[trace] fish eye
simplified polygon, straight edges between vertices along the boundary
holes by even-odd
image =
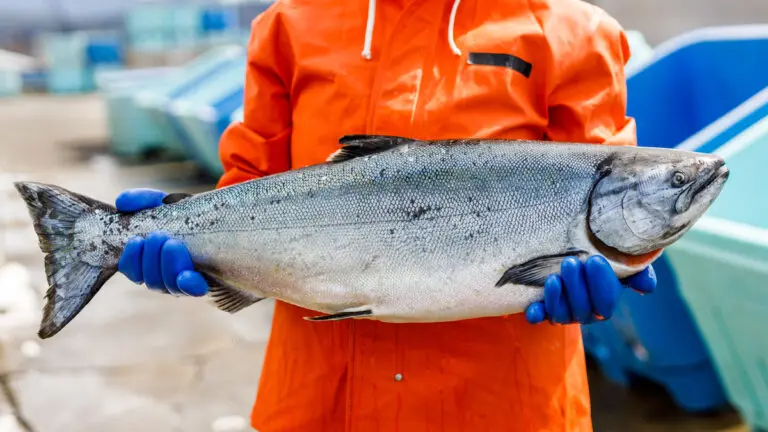
[[[679,171],[676,171],[673,176],[672,183],[674,187],[680,187],[684,185],[687,181],[687,178],[685,174]]]

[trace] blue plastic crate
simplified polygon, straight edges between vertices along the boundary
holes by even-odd
[[[81,93],[92,91],[94,87],[92,70],[88,69],[51,69],[46,73],[47,86],[48,92],[56,94]]]
[[[132,157],[139,156],[150,150],[163,147],[164,136],[153,124],[146,112],[138,108],[131,100],[139,89],[145,90],[155,87],[161,87],[178,68],[153,68],[149,69],[103,72],[96,76],[96,81],[106,105],[111,147],[113,152],[123,157]]]
[[[172,25],[172,31],[174,40],[176,45],[181,47],[197,45],[204,32],[203,21],[203,9],[197,5],[179,5],[174,7],[172,14],[173,18]]]
[[[106,37],[107,36],[92,37],[86,48],[87,63],[89,66],[100,65],[121,65],[125,63],[125,57],[121,38],[117,36]]]
[[[38,40],[39,48],[42,57],[48,67],[60,69],[84,69],[87,65],[87,58],[86,49],[89,39],[88,34],[84,32],[72,32],[70,33],[52,33],[42,34]]]
[[[221,6],[208,6],[203,9],[202,16],[202,28],[204,32],[209,33],[223,32],[240,27],[239,26],[238,13],[237,8]]]
[[[17,96],[23,91],[23,83],[21,73],[14,70],[0,70],[0,98],[5,97]]]
[[[136,35],[129,35],[129,41],[130,49],[138,53],[159,53],[171,51],[176,48],[177,42],[176,35],[171,31],[167,29],[147,31]]]
[[[672,147],[678,146],[763,89],[768,81],[768,74],[763,73],[768,65],[768,38],[763,36],[767,26],[733,26],[700,29],[670,40],[656,47],[653,56],[628,68],[628,112],[638,119],[638,140],[641,146]],[[701,151],[713,151],[713,146],[704,147]]]
[[[727,404],[727,399],[716,371],[686,305],[680,298],[676,276],[667,258],[663,257],[654,263],[659,283],[657,291],[651,295],[644,296],[632,291],[625,292],[617,310],[610,320],[582,327],[585,348],[598,363],[606,377],[619,384],[629,385],[631,375],[644,377],[662,385],[681,408],[693,412],[709,410]]]
[[[626,66],[629,70],[639,64],[647,62],[653,55],[653,49],[647,41],[641,32],[634,30],[627,30],[626,34],[630,48],[631,56]]]
[[[147,31],[154,31],[167,29],[172,26],[174,10],[174,6],[167,4],[148,4],[133,7],[125,16],[125,30],[130,35],[137,35]]]
[[[716,151],[726,159],[732,174],[723,191],[708,213],[677,243],[668,248],[667,253],[677,272],[681,289],[706,340],[732,402],[753,429],[768,430],[768,343],[765,336],[765,318],[768,314],[768,206],[768,191],[764,186],[764,168],[768,162],[768,86],[762,93],[762,100],[753,97],[753,101],[762,103],[745,113],[744,118],[749,118],[752,113],[763,111],[763,117],[755,120],[740,134],[729,140]]]
[[[218,143],[223,131],[229,124],[232,113],[242,106],[244,95],[244,82],[246,58],[240,57],[222,66],[218,72],[174,100],[169,106],[168,115],[175,128],[188,146],[188,150],[192,159],[198,163],[204,170],[215,177],[223,173],[218,151]]]
[[[235,111],[234,111],[230,117],[230,123],[241,122],[244,120],[244,107],[242,103],[241,104]]]
[[[748,121],[722,121],[733,116],[733,112],[768,84],[768,75],[758,72],[768,66],[768,58],[760,53],[768,52],[768,26],[743,26],[701,30],[689,33],[658,46],[651,58],[628,69],[629,114],[637,120],[639,145],[643,146],[666,147],[682,147],[708,152],[717,148],[727,137],[740,132],[750,125]],[[656,381],[667,388],[681,407],[693,411],[715,408],[725,403],[725,393],[706,344],[680,291],[677,270],[670,265],[667,252],[654,265],[658,272],[659,283],[657,292],[649,296],[641,296],[633,292],[625,293],[617,313],[611,320],[583,327],[587,352],[597,358],[608,378],[625,383],[628,374],[636,374]]]
[[[168,104],[175,99],[204,82],[219,71],[222,66],[233,59],[245,57],[245,48],[238,46],[220,46],[206,52],[185,66],[166,81],[163,85],[138,92],[132,100],[149,120],[151,127],[158,131],[164,136],[164,148],[173,153],[188,155],[187,144],[182,139],[174,125],[169,122],[165,111]],[[132,149],[126,149],[124,153],[130,152]]]
[[[22,75],[23,90],[32,92],[45,91],[47,90],[47,70],[41,69],[35,69],[37,70],[26,71]]]

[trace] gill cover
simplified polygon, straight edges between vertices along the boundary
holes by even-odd
[[[588,225],[592,235],[606,245],[628,255],[640,255],[659,250],[678,240],[706,210],[721,190],[727,176],[722,159],[716,156],[683,151],[637,148],[632,151],[615,153],[600,164],[595,185],[589,200]]]

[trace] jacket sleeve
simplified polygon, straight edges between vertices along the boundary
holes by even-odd
[[[280,33],[280,26],[277,9],[278,3],[274,3],[253,21],[248,49],[248,56],[245,77],[244,100],[244,117],[242,122],[231,124],[222,135],[219,145],[219,155],[224,169],[224,173],[217,184],[218,188],[290,169],[291,107],[285,78],[288,70],[287,57],[280,54],[290,52],[282,49],[284,38]]]
[[[561,34],[552,48],[553,59],[548,101],[549,124],[547,130],[547,138],[553,141],[594,143],[614,145],[637,145],[635,120],[626,115],[627,103],[626,78],[624,68],[630,56],[630,50],[625,33],[616,21],[600,9],[595,7],[590,22],[570,23],[572,37],[563,38]]]

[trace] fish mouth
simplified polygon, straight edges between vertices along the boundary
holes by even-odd
[[[698,207],[702,205],[706,206],[714,200],[720,192],[720,190],[729,176],[730,172],[723,159],[719,158],[712,162],[710,167],[700,174],[700,178],[694,183],[690,185],[684,193],[680,195],[675,205],[675,209],[678,214],[686,213],[693,206]]]
[[[712,174],[697,187],[692,193],[692,197],[696,197],[702,192],[706,190],[715,183],[719,181],[723,182],[727,180],[729,176],[730,172],[729,168],[725,166],[725,160],[719,160],[713,170]]]

